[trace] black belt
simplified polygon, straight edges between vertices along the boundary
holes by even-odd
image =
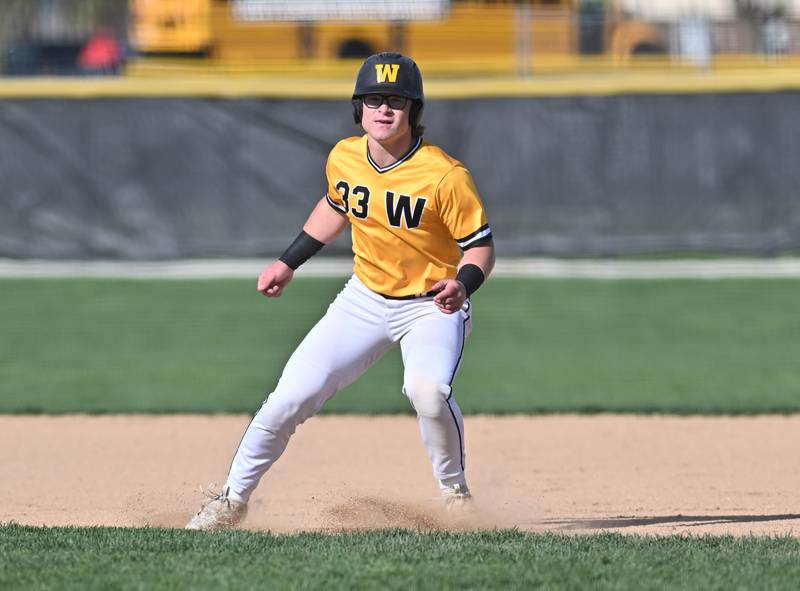
[[[422,298],[433,297],[439,292],[435,291],[430,291],[423,294],[418,294],[403,296],[392,296],[384,294],[377,292],[380,296],[386,299],[393,300],[409,300]]]

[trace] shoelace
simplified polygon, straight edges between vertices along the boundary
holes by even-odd
[[[212,483],[205,489],[200,486],[201,493],[208,499],[202,506],[198,514],[209,505],[215,501],[219,501],[225,503],[229,509],[230,507],[230,500],[228,496],[229,489],[224,487],[217,493],[213,490],[216,484]]]
[[[447,490],[447,492],[443,494],[445,498],[467,498],[472,496],[469,490],[459,485],[455,485],[455,486]]]

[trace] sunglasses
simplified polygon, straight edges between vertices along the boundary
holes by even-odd
[[[407,97],[392,95],[385,96],[380,94],[369,94],[364,96],[363,97],[363,103],[368,107],[372,109],[378,109],[384,102],[392,109],[401,110],[406,106],[408,99]]]

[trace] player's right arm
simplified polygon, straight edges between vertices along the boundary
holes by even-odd
[[[333,209],[329,204],[325,196],[317,204],[303,227],[304,231],[325,244],[327,244],[334,240],[349,223],[347,216]]]
[[[348,223],[348,217],[331,208],[324,196],[317,204],[304,225],[302,233],[280,258],[269,266],[260,274],[257,284],[257,290],[268,297],[279,297],[286,286],[292,280],[294,272],[298,265],[296,261],[302,262],[317,252],[324,244],[328,244],[338,236]]]

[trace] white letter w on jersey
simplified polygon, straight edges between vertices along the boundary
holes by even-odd
[[[395,204],[395,194],[391,191],[386,191],[386,204],[387,218],[390,225],[394,227],[402,227],[402,222],[404,219],[406,228],[411,229],[415,228],[419,226],[427,199],[419,196],[416,200],[412,212],[411,197],[408,195],[399,195],[397,202]]]

